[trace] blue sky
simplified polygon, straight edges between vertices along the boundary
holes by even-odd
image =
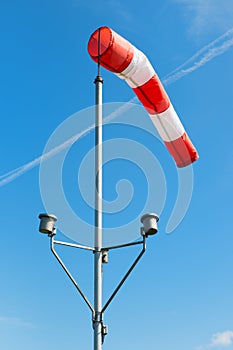
[[[2,1],[0,5],[1,67],[0,101],[1,117],[1,218],[0,272],[2,284],[0,291],[0,343],[3,350],[22,349],[90,349],[92,345],[91,315],[49,251],[49,240],[38,233],[38,213],[45,211],[40,194],[39,173],[39,161],[50,135],[70,116],[80,112],[80,128],[87,128],[94,120],[90,108],[94,103],[94,80],[97,67],[88,56],[87,43],[92,32],[101,25],[107,25],[125,37],[145,53],[166,85],[167,91],[200,155],[200,159],[193,166],[194,177],[192,199],[187,213],[179,226],[170,234],[166,233],[167,224],[176,200],[178,188],[178,175],[172,159],[159,141],[137,129],[119,125],[107,124],[104,133],[105,140],[129,137],[151,151],[160,166],[159,175],[155,173],[154,186],[158,188],[165,178],[167,192],[159,224],[159,234],[148,241],[148,250],[142,261],[107,311],[104,322],[110,327],[105,346],[111,348],[176,350],[233,349],[233,291],[232,268],[233,263],[232,212],[233,176],[232,153],[233,5],[231,0],[179,0],[155,1],[113,1],[85,2],[77,0],[59,1]],[[116,185],[120,179],[127,179],[134,188],[132,203],[120,216],[105,216],[105,224],[113,226],[136,212],[139,217],[146,197],[147,174],[129,161],[118,160],[106,165],[104,194],[106,200],[114,200],[116,196]],[[94,213],[83,203],[77,184],[77,172],[83,158],[93,146],[94,136],[92,130],[70,148],[63,170],[63,185],[66,196],[74,211],[90,223]],[[92,298],[92,253],[65,249],[59,251],[89,297]],[[104,266],[104,300],[108,296],[137,252],[133,249],[110,253],[109,265]],[[125,103],[135,96],[125,83],[106,70],[102,70],[104,81],[104,102]],[[86,187],[87,193],[91,188],[92,174],[88,174]],[[159,196],[150,211],[157,210]],[[127,200],[130,187],[126,189],[123,200]],[[145,113],[145,126],[150,122]],[[51,184],[56,174],[50,173]],[[68,239],[59,232],[59,239]]]

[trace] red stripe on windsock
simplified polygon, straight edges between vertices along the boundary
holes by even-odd
[[[98,61],[98,50],[99,30],[100,28],[100,51],[101,65],[107,69],[115,73],[119,73],[126,69],[133,57],[134,52],[133,47],[128,41],[107,27],[101,27],[93,33],[88,43],[88,51],[92,59],[97,63]]]
[[[185,132],[181,137],[175,140],[168,142],[164,141],[164,143],[170,153],[174,159],[177,165],[177,167],[181,168],[186,166],[192,163],[198,159],[199,158],[197,152],[188,136]]]
[[[144,54],[136,48],[125,39],[107,27],[101,27],[92,34],[88,43],[88,51],[92,59],[98,63],[98,49],[100,56],[100,65],[117,74],[120,78],[124,79],[133,90],[149,114],[153,122],[164,142],[168,150],[174,159],[178,167],[183,167],[188,165],[198,159],[198,155],[196,150],[186,133],[176,113],[162,84],[150,63]]]
[[[143,85],[133,89],[138,98],[143,105],[145,107],[149,114],[154,114],[161,113],[168,109],[170,105],[170,101],[166,92],[162,85],[162,84],[156,74],[150,80]]]

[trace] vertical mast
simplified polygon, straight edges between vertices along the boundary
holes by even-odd
[[[95,137],[95,206],[95,240],[94,263],[94,321],[94,350],[101,350],[102,348],[102,278],[102,208],[102,90],[103,80],[100,74],[100,30],[99,28],[98,37],[98,72],[95,80],[96,90],[96,114]]]

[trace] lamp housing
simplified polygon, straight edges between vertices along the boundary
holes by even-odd
[[[141,221],[143,225],[142,229],[143,231],[146,236],[151,235],[153,235],[157,233],[158,232],[158,228],[157,223],[159,221],[159,217],[157,214],[153,213],[148,213],[150,214],[145,214],[141,217]]]
[[[54,232],[55,226],[56,225],[54,225],[57,220],[57,217],[54,215],[53,214],[41,213],[40,215],[39,213],[40,224],[39,228],[39,232],[50,235]]]

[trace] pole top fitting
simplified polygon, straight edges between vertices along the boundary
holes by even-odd
[[[95,84],[100,83],[104,84],[103,83],[103,78],[99,75],[97,75],[94,81]]]

